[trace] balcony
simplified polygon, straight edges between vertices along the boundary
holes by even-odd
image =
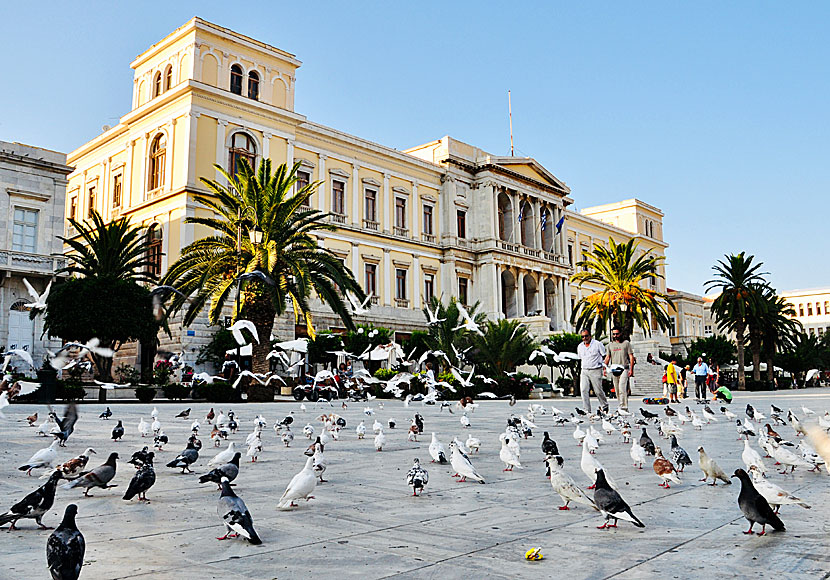
[[[406,228],[395,226],[394,228],[393,226],[393,231],[394,235],[401,237],[408,237],[409,235],[409,230]]]
[[[537,258],[541,258],[542,251],[540,250],[522,246],[522,250],[525,255]]]
[[[436,239],[436,236],[432,234],[422,233],[421,235],[422,241],[429,243],[435,243]]]
[[[521,246],[517,244],[513,244],[505,241],[498,241],[500,248],[507,251],[518,253],[520,253]]]
[[[365,229],[374,231],[378,231],[379,229],[379,222],[371,220],[364,219],[363,221],[363,225]]]
[[[371,297],[371,298],[370,302],[372,306],[377,306],[379,303],[379,298],[378,296],[373,294]]]
[[[45,255],[13,251],[0,251],[0,268],[22,272],[35,272],[45,274],[52,274],[58,269],[64,267],[66,263],[64,258]]]
[[[398,308],[409,308],[409,300],[407,299],[396,298],[395,301],[395,306]]]
[[[330,215],[330,221],[334,223],[341,224],[345,224],[346,222],[346,216],[343,214],[333,213],[331,214]]]
[[[469,247],[469,243],[467,239],[466,238],[462,238],[458,237],[460,238],[456,238],[456,244],[457,246],[466,248]]]

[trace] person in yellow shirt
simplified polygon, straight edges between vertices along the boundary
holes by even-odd
[[[666,381],[667,383],[670,402],[679,403],[678,396],[678,387],[679,379],[677,371],[676,360],[674,360],[666,367]]]

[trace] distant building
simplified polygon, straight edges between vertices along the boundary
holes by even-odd
[[[37,368],[42,361],[47,349],[59,348],[60,342],[43,336],[43,322],[41,317],[31,320],[26,305],[32,300],[22,281],[25,277],[37,292],[42,293],[58,269],[65,265],[64,259],[54,256],[63,252],[63,244],[56,236],[64,234],[64,202],[68,175],[73,169],[66,164],[65,154],[23,144],[0,141],[0,216],[6,216],[0,223],[0,313],[0,343],[7,349],[21,349],[30,352]],[[23,371],[26,365],[16,360],[13,364]]]
[[[794,319],[801,323],[805,332],[812,336],[821,336],[825,333],[830,332],[830,287],[780,292],[780,296],[792,305],[795,312]]]
[[[704,297],[690,293],[669,288],[667,292],[672,302],[669,312],[671,323],[669,334],[673,354],[683,355],[687,354],[690,345],[693,341],[713,334],[713,327],[710,316],[710,309],[707,309],[707,302]]]

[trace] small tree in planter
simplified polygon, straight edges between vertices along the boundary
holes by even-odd
[[[144,386],[139,386],[135,391],[136,396],[140,403],[148,403],[153,400],[156,394],[156,390],[154,387]]]
[[[153,371],[153,382],[154,384],[162,387],[168,384],[169,380],[173,373],[173,367],[172,363],[166,360],[160,360],[156,362]]]

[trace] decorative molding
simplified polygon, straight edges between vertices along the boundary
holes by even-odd
[[[423,201],[425,201],[433,203],[437,203],[437,197],[434,196],[430,194],[424,193],[420,195],[420,197]]]
[[[382,183],[370,177],[366,177],[361,180],[364,184],[379,188],[380,187],[382,187]]]
[[[336,256],[340,258],[345,258],[349,256],[350,256],[351,252],[350,250],[345,250],[338,248],[328,248],[329,251]]]
[[[329,168],[329,174],[340,178],[344,180],[348,180],[351,176],[348,172],[338,168]]]
[[[316,165],[311,161],[304,158],[296,157],[295,159],[295,163],[298,162],[300,163],[300,169],[309,169],[311,170],[316,168]]]
[[[456,198],[454,202],[456,206],[458,206],[466,210],[469,210],[469,204],[467,200],[466,199]]]
[[[406,268],[406,269],[410,268],[412,262],[393,259],[392,262],[394,266],[401,268]]]
[[[422,263],[421,268],[425,273],[432,274],[434,275],[438,273],[438,267],[431,265],[427,264],[423,264]]]
[[[376,264],[380,263],[383,257],[371,254],[361,254],[361,258],[365,261],[364,262]]]
[[[7,194],[11,197],[18,197],[30,199],[38,201],[47,201],[52,198],[50,195],[38,192],[34,192],[30,191],[13,188],[6,188]]]
[[[393,192],[399,194],[409,196],[411,192],[410,191],[410,190],[404,187],[399,186],[395,186],[391,188]]]

